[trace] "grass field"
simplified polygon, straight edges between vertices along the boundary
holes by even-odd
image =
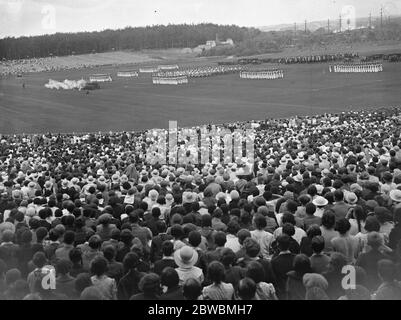
[[[152,85],[150,75],[141,75],[136,79],[120,79],[115,77],[117,70],[124,67],[110,67],[54,72],[33,73],[23,76],[27,87],[22,89],[22,80],[14,77],[0,79],[0,133],[74,132],[85,132],[119,130],[137,130],[168,127],[168,120],[177,120],[179,126],[183,126],[244,120],[263,119],[267,117],[286,117],[296,115],[317,114],[327,112],[338,112],[351,109],[401,104],[401,64],[385,64],[382,73],[337,74],[329,73],[327,64],[295,65],[282,66],[285,72],[284,79],[276,80],[243,80],[237,75],[225,75],[199,79],[191,79],[188,85],[175,86],[163,85]],[[50,90],[44,87],[49,78],[56,80],[72,79],[76,80],[98,72],[111,73],[115,80],[111,83],[101,84],[101,89],[87,93],[77,91]],[[205,63],[203,59],[198,63]]]

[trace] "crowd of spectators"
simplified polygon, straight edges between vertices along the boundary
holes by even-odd
[[[129,132],[88,134],[2,135],[0,141],[0,299],[50,300],[67,299],[98,300],[141,300],[145,299],[182,300],[254,300],[401,299],[400,273],[401,245],[401,146],[400,107],[389,107],[308,117],[294,117],[287,119],[269,119],[254,122],[254,162],[250,164],[246,159],[234,159],[230,162],[214,160],[201,165],[192,163],[164,164],[150,159],[146,153],[157,141],[157,136],[146,132]],[[345,270],[353,270],[350,286],[344,286]],[[225,128],[237,129],[247,127],[250,123],[230,123]]]
[[[97,64],[82,62],[77,61],[73,63],[67,59],[57,59],[50,57],[46,57],[44,58],[30,58],[14,60],[10,60],[0,61],[0,76],[16,75],[21,75],[25,73],[44,72],[49,72],[65,70],[81,69],[91,67],[97,67],[103,64]]]

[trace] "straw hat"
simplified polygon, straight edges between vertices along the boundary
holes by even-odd
[[[174,256],[175,263],[180,267],[184,268],[188,268],[194,266],[198,260],[198,253],[192,248],[188,246],[184,246],[177,250],[175,251]]]
[[[325,198],[321,196],[317,196],[312,202],[314,205],[319,207],[320,206],[324,206],[328,204],[328,200]]]

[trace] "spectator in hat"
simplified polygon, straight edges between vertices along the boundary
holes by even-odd
[[[329,203],[329,201],[324,197],[320,196],[316,196],[315,199],[312,200],[312,205],[313,203],[316,207],[316,210],[314,214],[316,217],[320,217],[320,219],[327,208]]]
[[[195,265],[198,260],[198,253],[192,248],[188,246],[184,246],[174,252],[174,258],[175,262],[178,267],[176,269],[178,273],[180,281],[181,286],[186,280],[190,278],[194,278],[201,283],[204,281],[204,277],[203,273],[201,269],[195,266]]]

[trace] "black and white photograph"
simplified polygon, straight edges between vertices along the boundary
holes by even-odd
[[[20,300],[127,300],[137,319],[188,318],[229,316],[238,319],[255,319],[256,311],[264,313],[275,306],[307,312],[308,300],[401,300],[401,0],[365,0],[0,0],[0,299],[0,303]],[[293,301],[284,307],[281,301]]]

